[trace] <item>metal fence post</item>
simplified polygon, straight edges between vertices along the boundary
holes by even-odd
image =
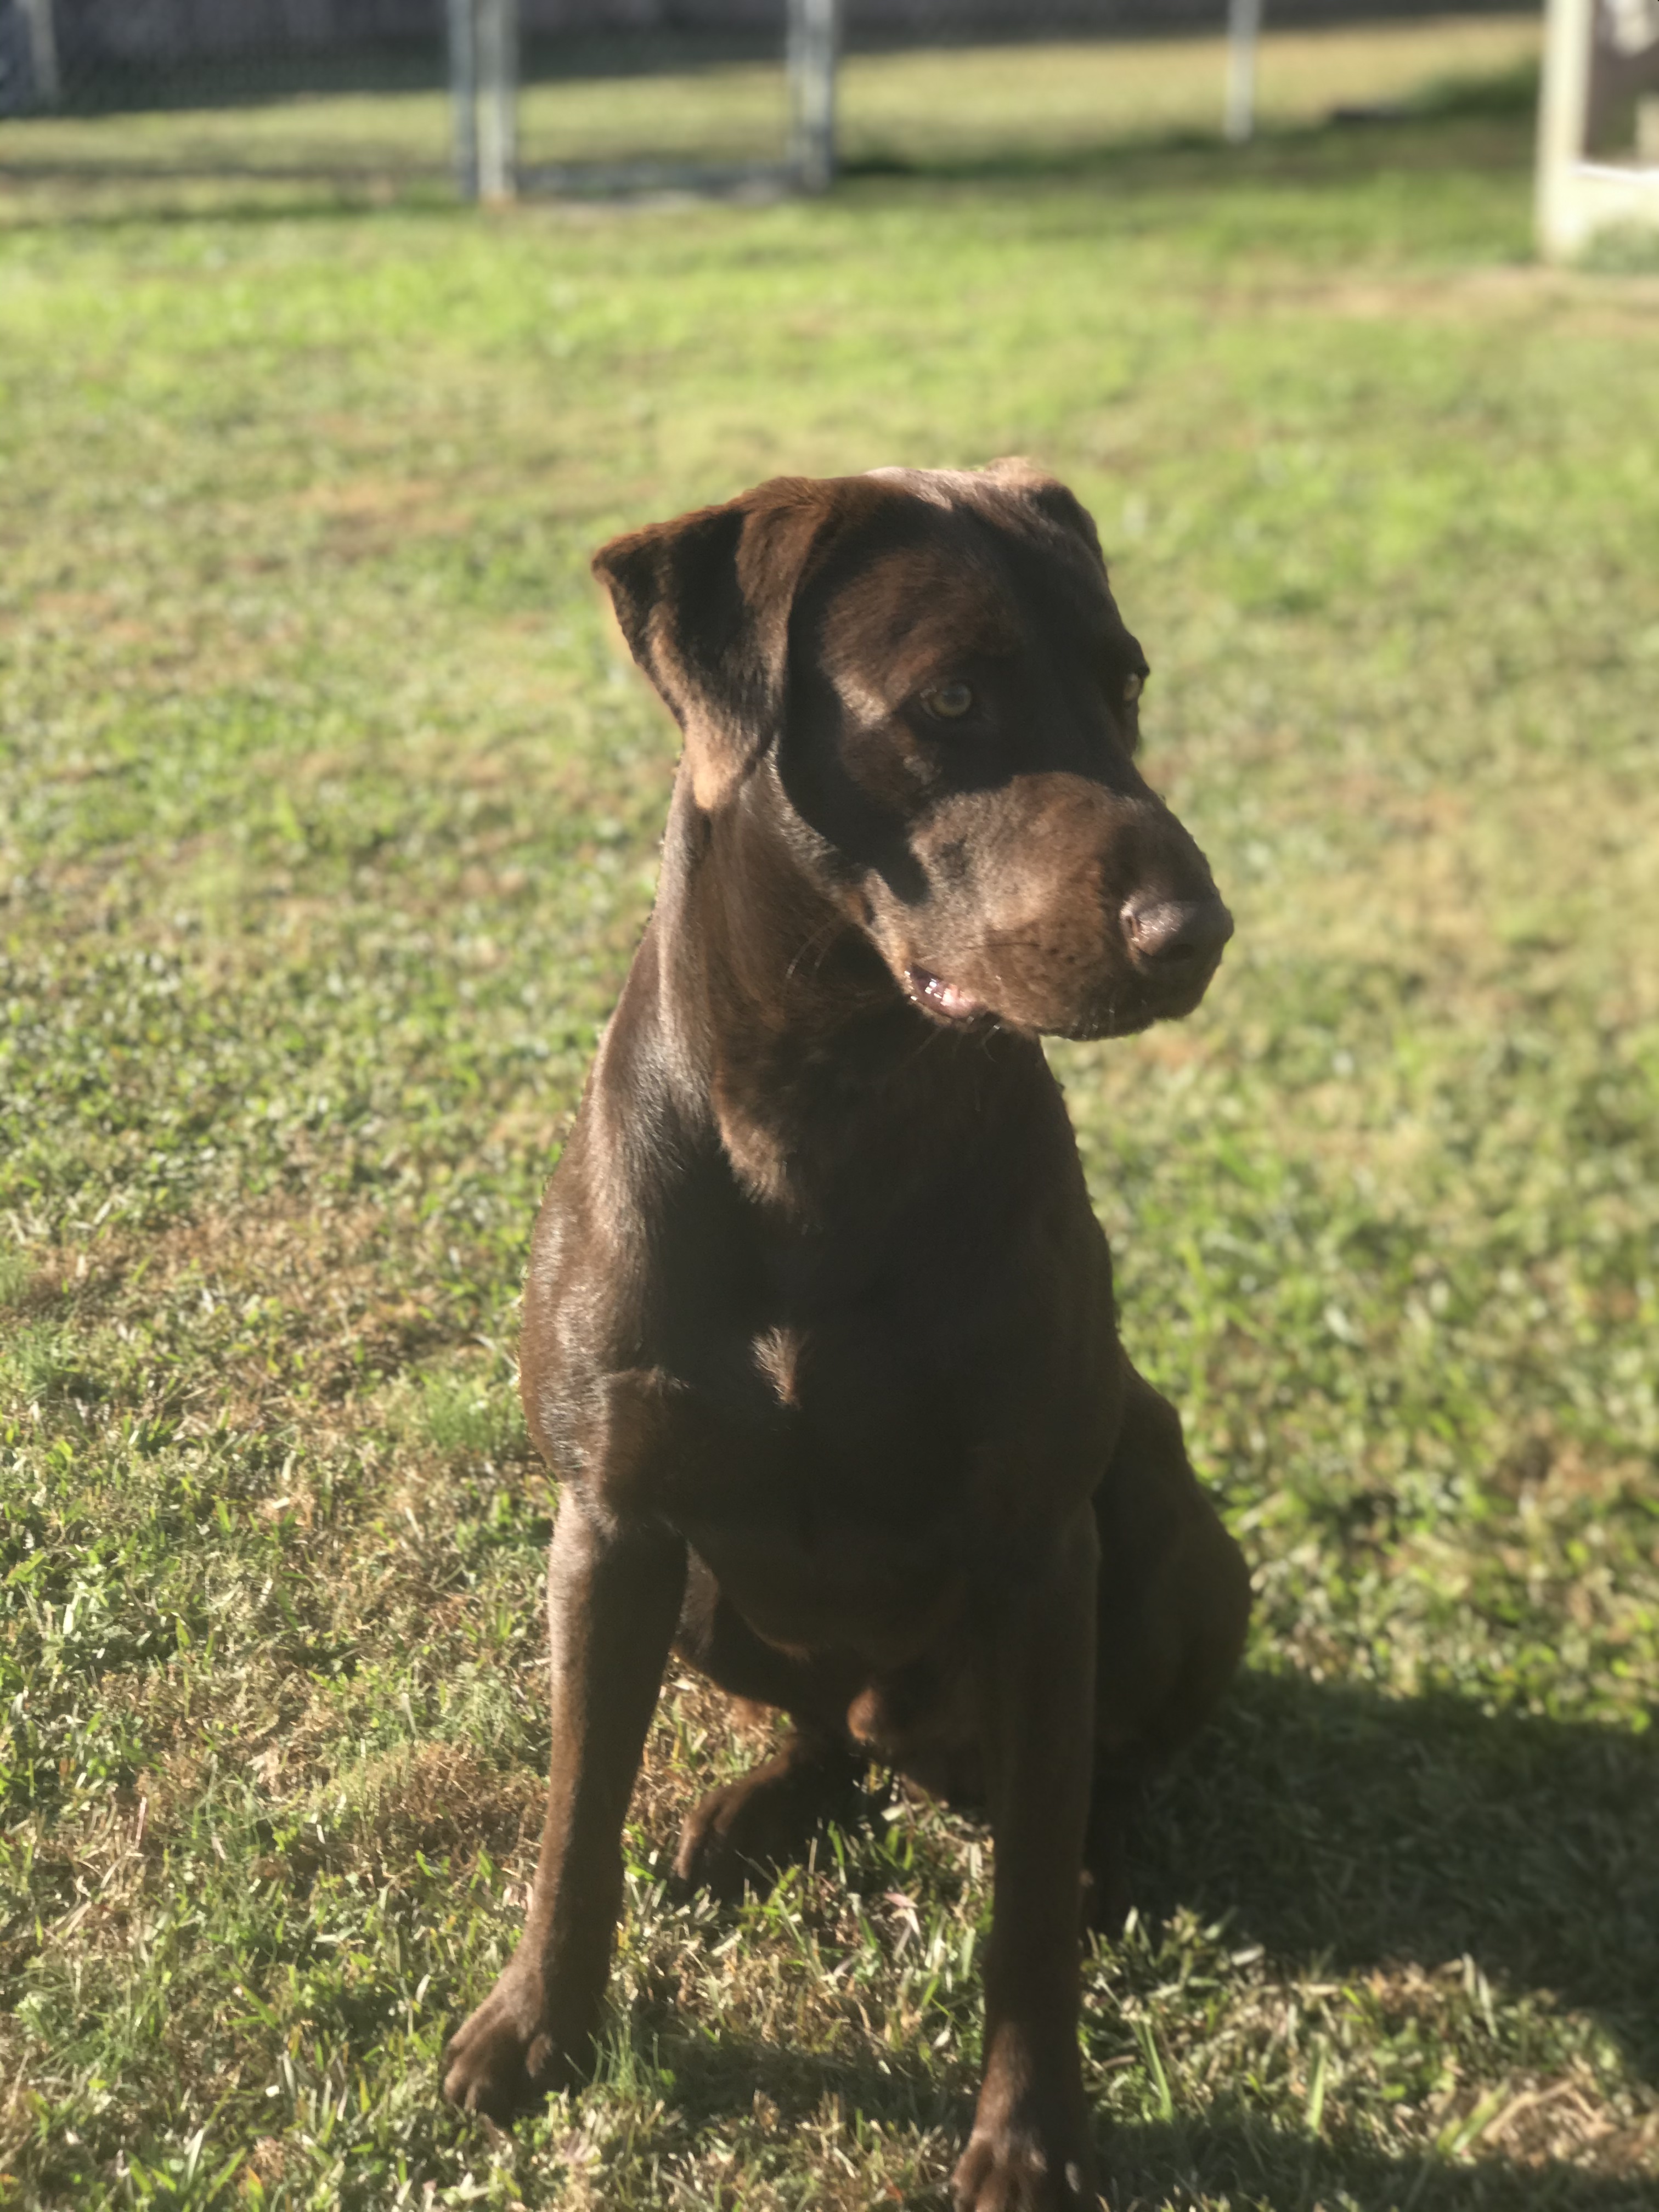
[[[39,108],[58,106],[63,91],[56,35],[52,0],[21,0],[21,10],[26,28],[31,82],[32,104]]]
[[[1228,27],[1228,64],[1224,131],[1228,141],[1239,144],[1251,139],[1255,130],[1257,46],[1263,13],[1263,0],[1229,0]]]
[[[498,203],[513,199],[516,191],[519,37],[519,0],[476,0],[478,92],[477,158],[477,196],[483,201]]]
[[[787,54],[790,106],[789,164],[799,189],[815,193],[827,190],[833,178],[836,161],[836,88],[840,27],[840,0],[789,0]]]
[[[458,191],[464,201],[474,201],[478,198],[477,94],[477,47],[474,0],[447,0],[446,14],[453,119],[453,159]]]

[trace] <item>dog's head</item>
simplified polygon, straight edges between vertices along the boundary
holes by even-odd
[[[1194,841],[1146,785],[1134,762],[1146,659],[1118,615],[1092,522],[1065,487],[1019,460],[975,472],[885,471],[827,481],[777,478],[729,503],[612,541],[595,558],[631,650],[681,724],[695,799],[702,810],[761,809],[924,1014],[947,1025],[994,1019],[1024,1030],[1091,1037],[1124,1033],[1197,1006],[1233,927]]]

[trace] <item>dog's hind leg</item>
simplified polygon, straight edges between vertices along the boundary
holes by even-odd
[[[860,1807],[859,1782],[864,1762],[823,1732],[810,1727],[792,1729],[778,1752],[734,1782],[704,1793],[684,1821],[675,1859],[675,1874],[725,1897],[739,1893],[745,1881],[800,1857],[817,1826],[828,1818],[851,1820]]]
[[[781,1710],[794,1723],[776,1753],[735,1781],[706,1792],[685,1819],[675,1859],[678,1876],[726,1895],[739,1893],[746,1879],[800,1856],[817,1826],[826,1818],[852,1819],[860,1805],[859,1784],[867,1756],[853,1749],[843,1723],[849,1689],[842,1668],[813,1664],[764,1642],[724,1596],[707,1566],[694,1555],[675,1649],[720,1687],[744,1703]]]
[[[1124,1841],[1129,1818],[1145,1782],[1196,1733],[1219,1702],[1242,1651],[1250,1609],[1249,1578],[1244,1559],[1192,1471],[1176,1411],[1133,1370],[1120,1437],[1094,1504],[1101,1558],[1098,1583],[1095,1764],[1085,1856],[1085,1917],[1103,1934],[1120,1929],[1128,1905]]]
[[[1139,1778],[1103,1765],[1097,1756],[1092,1779],[1084,1850],[1082,1918],[1085,1929],[1104,1937],[1116,1937],[1122,1932],[1132,1902],[1127,1863],[1128,1827],[1142,1787]]]

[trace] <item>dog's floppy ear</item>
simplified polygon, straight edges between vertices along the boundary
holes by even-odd
[[[1006,487],[1022,493],[1046,518],[1065,528],[1081,539],[1096,558],[1103,562],[1103,556],[1094,521],[1082,504],[1067,488],[1027,458],[1009,455],[989,463],[983,473]]]
[[[593,556],[593,570],[607,587],[630,652],[669,707],[684,733],[695,798],[707,811],[734,791],[777,729],[783,706],[790,609],[823,512],[823,487],[802,479],[778,478],[731,501],[613,539]]]

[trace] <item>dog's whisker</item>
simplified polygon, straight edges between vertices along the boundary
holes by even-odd
[[[783,978],[786,984],[793,981],[800,965],[809,953],[817,951],[817,966],[821,969],[838,936],[850,926],[841,915],[834,915],[808,934],[790,960]]]

